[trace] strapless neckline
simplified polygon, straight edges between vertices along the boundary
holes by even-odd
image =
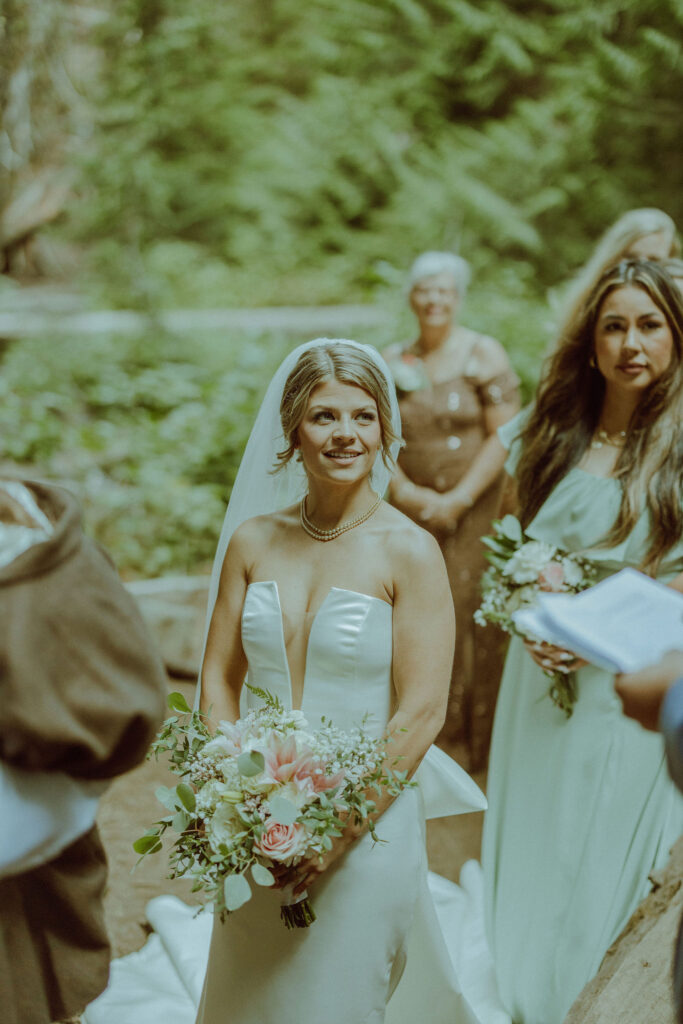
[[[314,619],[320,611],[332,593],[337,592],[344,593],[374,601],[387,606],[392,611],[393,605],[381,598],[366,593],[339,587],[330,587],[328,592],[320,606],[314,614]],[[277,581],[273,580],[251,581],[247,586],[247,590],[252,587],[257,586],[266,585],[274,587],[278,598],[278,604],[281,606]]]
[[[311,641],[318,621],[326,609],[335,594],[348,595],[370,602],[384,606],[391,615],[394,607],[382,599],[362,592],[331,586],[317,610],[313,613],[311,625],[307,638],[303,672],[303,678],[298,709],[301,710],[305,699]],[[274,594],[279,614],[279,636],[282,664],[286,674],[289,693],[290,707],[295,708],[291,670],[285,640],[284,619],[278,584],[276,580],[265,580],[248,583],[247,591],[255,587],[266,587]]]

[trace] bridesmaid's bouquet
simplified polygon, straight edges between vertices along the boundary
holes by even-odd
[[[221,915],[237,910],[252,897],[251,885],[272,886],[283,872],[312,857],[324,857],[349,820],[366,825],[375,840],[379,841],[371,814],[377,808],[368,791],[374,789],[379,796],[384,788],[394,796],[411,784],[406,774],[386,765],[388,737],[374,738],[363,725],[345,733],[324,718],[314,732],[300,710],[288,710],[269,692],[249,687],[265,703],[234,723],[222,721],[213,736],[209,731],[204,714],[190,709],[181,693],[170,694],[169,705],[177,714],[166,720],[151,748],[151,754],[169,754],[169,768],[181,779],[175,787],[158,787],[156,797],[169,812],[132,845],[142,857],[161,851],[163,834],[169,829],[176,834],[169,853],[170,878],[187,877]],[[316,918],[306,893],[296,898],[288,886],[280,913],[287,927],[307,927]]]
[[[597,569],[590,560],[545,542],[531,539],[524,532],[518,519],[510,514],[492,523],[494,535],[481,538],[488,549],[486,556],[491,565],[482,576],[482,604],[473,616],[478,624],[492,623],[510,634],[517,634],[531,640],[540,639],[518,630],[513,617],[515,611],[536,605],[539,592],[577,593],[590,587],[596,581]],[[576,700],[576,685],[573,672],[555,670],[544,670],[552,681],[549,691],[550,699],[570,717]]]

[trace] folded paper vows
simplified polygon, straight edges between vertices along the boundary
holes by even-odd
[[[669,650],[683,650],[683,594],[633,569],[627,568],[586,590],[574,595],[542,593],[536,606],[513,613],[513,620],[520,631],[572,651],[591,663],[612,672],[633,672],[656,662]]]

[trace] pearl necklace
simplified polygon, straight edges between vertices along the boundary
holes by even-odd
[[[618,448],[625,447],[627,432],[623,430],[611,434],[601,427],[596,434],[590,445],[591,449],[599,449],[606,445]]]
[[[306,511],[306,503],[307,495],[302,500],[300,506],[300,519],[301,525],[305,532],[314,539],[322,542],[331,541],[346,532],[360,525],[369,519],[379,507],[383,498],[379,495],[376,500],[368,510],[358,517],[331,529],[323,529],[316,526],[308,517]]]

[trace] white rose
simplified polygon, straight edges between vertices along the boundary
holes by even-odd
[[[213,739],[206,743],[202,751],[202,755],[215,758],[220,759],[233,755],[240,752],[240,747],[235,744],[231,739],[224,735],[217,733]]]
[[[236,811],[234,803],[222,802],[217,807],[207,824],[207,838],[213,850],[219,853],[219,846],[223,844],[228,845],[234,836],[244,828],[243,824]]]
[[[502,571],[505,576],[512,578],[515,583],[520,584],[533,583],[537,581],[539,573],[552,559],[555,554],[556,550],[552,545],[539,541],[529,541],[519,548],[508,561]]]
[[[216,779],[211,779],[197,792],[196,801],[197,810],[200,815],[212,811],[221,801],[223,794],[230,788],[227,784]]]

